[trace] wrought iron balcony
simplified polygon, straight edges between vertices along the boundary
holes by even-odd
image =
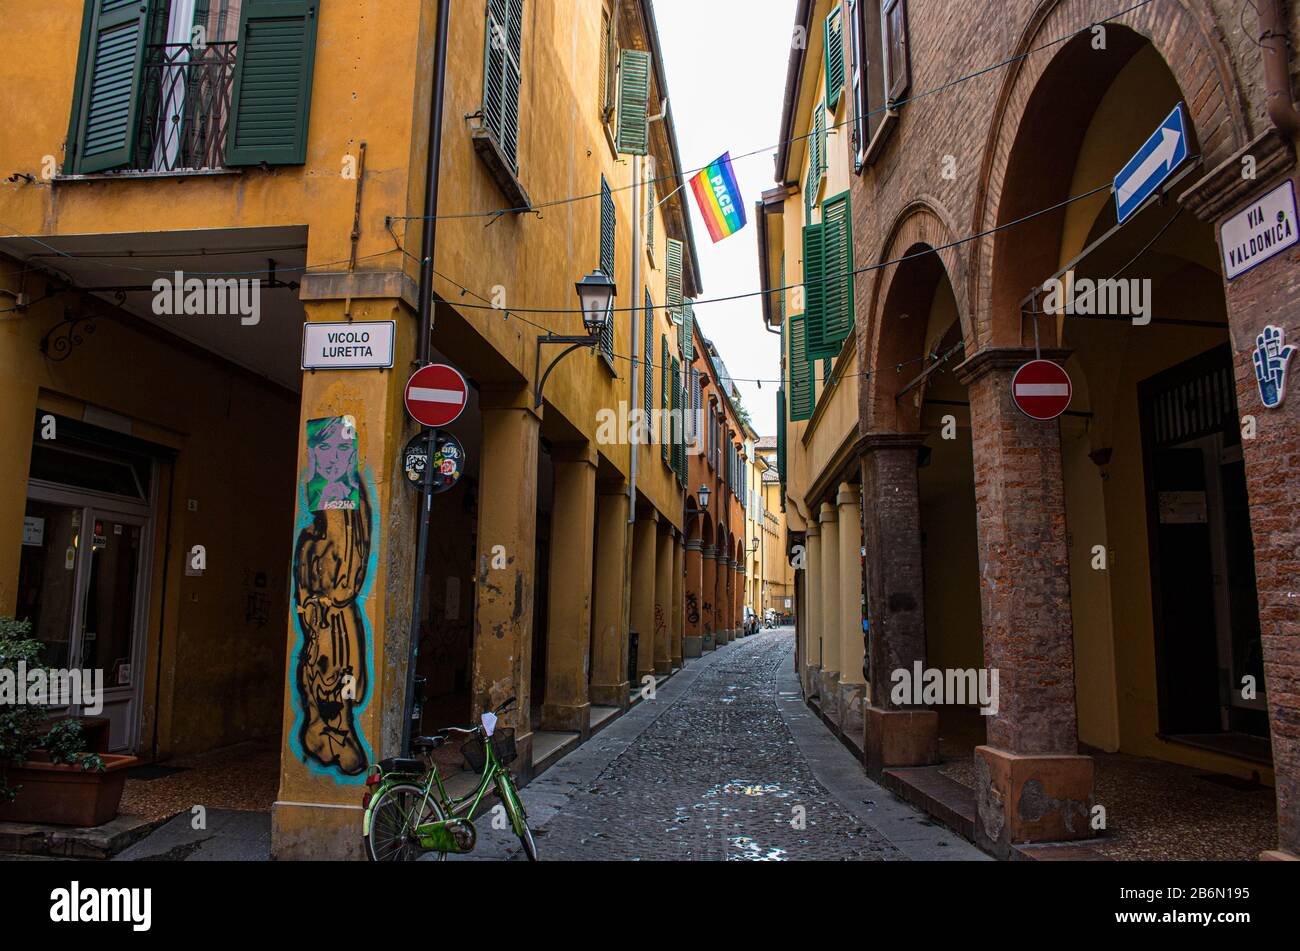
[[[226,139],[231,113],[231,96],[237,53],[237,42],[213,42],[200,47],[187,44],[152,44],[147,47],[141,94],[138,145],[131,170],[162,172],[220,169],[224,166]]]

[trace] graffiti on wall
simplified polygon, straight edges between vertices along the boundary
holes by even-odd
[[[686,613],[687,621],[693,625],[698,624],[700,617],[697,594],[694,592],[686,592]]]
[[[297,703],[297,716],[291,738],[302,761],[339,779],[362,776],[370,760],[357,719],[368,698],[372,660],[368,623],[363,603],[374,574],[373,501],[361,472],[356,433],[349,416],[307,421],[308,467],[300,488],[298,529],[293,558],[293,604],[299,636],[291,672]]]

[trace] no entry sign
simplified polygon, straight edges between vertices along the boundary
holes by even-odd
[[[1069,405],[1072,393],[1072,384],[1066,371],[1056,363],[1047,360],[1037,359],[1025,364],[1018,369],[1012,380],[1012,396],[1017,407],[1026,415],[1036,420],[1047,421],[1059,417]]]
[[[405,392],[405,402],[408,413],[418,422],[429,427],[441,427],[449,424],[461,415],[467,402],[467,384],[462,375],[452,367],[440,364],[434,364],[417,369],[408,382]]]

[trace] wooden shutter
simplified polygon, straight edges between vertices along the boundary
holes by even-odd
[[[653,407],[653,378],[651,372],[654,319],[653,304],[648,288],[644,297],[644,346],[642,359],[644,372],[643,391],[645,413],[649,415]]]
[[[226,164],[232,166],[260,164],[277,165],[304,165],[306,158],[319,0],[244,0],[241,10],[236,64],[232,92],[232,115],[226,143]]]
[[[484,91],[482,109],[484,126],[492,132],[512,171],[518,172],[519,116],[519,101],[521,82],[522,33],[522,0],[488,0],[486,14]]]
[[[87,39],[78,80],[80,92],[72,146],[72,168],[77,173],[92,173],[121,167],[130,163],[134,157],[140,114],[140,103],[149,6],[146,0],[89,0],[85,13],[89,19]]]
[[[789,402],[790,420],[795,421],[808,420],[812,416],[814,404],[813,382],[810,363],[807,358],[805,347],[805,330],[806,314],[789,318],[788,351],[787,359],[789,387]]]
[[[693,328],[694,324],[693,302],[686,301],[681,309],[682,319],[680,327],[681,337],[681,349],[684,364],[688,366],[694,362]]]
[[[647,248],[653,257],[655,247],[655,211],[657,207],[657,194],[656,182],[654,178],[650,178],[647,183],[647,201],[646,228]]]
[[[661,381],[661,394],[660,407],[663,412],[660,434],[663,459],[668,462],[671,437],[671,421],[668,415],[670,392],[669,363],[669,349],[666,335],[661,335],[660,373]]]
[[[826,106],[833,112],[837,107],[845,78],[845,69],[842,10],[837,6],[824,21],[825,48],[824,53],[826,85]]]
[[[666,288],[666,303],[671,317],[675,318],[679,316],[684,303],[683,292],[683,242],[668,237],[666,243],[666,259],[667,265]]]
[[[807,225],[803,230],[803,279],[805,290],[805,306],[803,327],[800,332],[805,334],[806,344],[811,348],[820,348],[823,344],[825,312],[825,280],[824,224]],[[791,397],[793,404],[794,396],[792,392]]]
[[[822,279],[819,299],[821,322],[807,325],[807,351],[809,360],[834,358],[839,352],[843,342],[853,330],[853,308],[852,249],[849,196],[845,194],[824,204],[821,225],[821,269]]]
[[[785,391],[782,387],[777,392],[776,396],[777,410],[777,470],[780,483],[784,485],[786,478],[786,422]]]
[[[649,129],[647,116],[650,91],[650,78],[651,60],[649,52],[624,48],[621,53],[619,83],[620,94],[617,133],[618,152],[642,155],[648,154]]]
[[[680,361],[674,356],[671,361],[672,397],[672,449],[673,466],[679,484],[684,484],[684,435],[682,425],[683,403],[683,393]]]
[[[616,208],[612,193],[605,177],[602,173],[601,180],[600,260],[600,269],[611,281],[615,281],[616,249]]]
[[[891,104],[902,98],[910,85],[910,57],[908,47],[906,0],[886,0],[883,6],[881,22],[884,33],[883,42],[885,58],[885,80],[886,93]]]

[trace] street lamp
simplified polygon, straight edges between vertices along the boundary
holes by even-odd
[[[701,485],[698,491],[699,503],[702,510],[708,508],[708,506],[710,495],[710,490],[706,484],[701,484]]]
[[[540,371],[541,349],[546,344],[569,344],[568,348],[559,354],[540,374],[535,386],[534,408],[541,406],[543,388],[548,377],[558,363],[570,353],[584,346],[594,347],[599,344],[601,333],[612,318],[612,307],[617,287],[603,271],[595,270],[574,285],[580,302],[583,322],[587,334],[583,336],[546,334],[537,336],[537,365]]]

